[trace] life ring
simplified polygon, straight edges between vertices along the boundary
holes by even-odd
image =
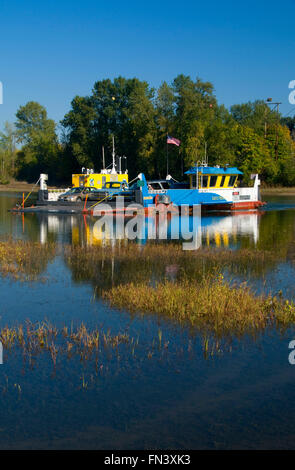
[[[154,202],[157,207],[158,204],[159,194],[156,194],[155,199],[154,197]]]

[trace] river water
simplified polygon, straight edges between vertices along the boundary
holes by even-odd
[[[99,327],[114,334],[123,330],[139,341],[136,353],[123,348],[120,353],[105,355],[101,362],[83,361],[76,357],[58,360],[55,368],[47,355],[37,358],[34,364],[25,364],[20,351],[4,351],[3,363],[0,367],[0,448],[53,449],[245,449],[295,448],[295,409],[293,397],[295,390],[295,367],[288,363],[289,343],[295,336],[295,330],[291,328],[284,332],[269,330],[254,341],[251,337],[233,343],[231,349],[208,358],[204,356],[200,338],[184,328],[152,315],[140,316],[110,308],[99,298],[94,296],[93,276],[81,278],[63,256],[64,247],[73,244],[83,247],[93,244],[114,243],[102,239],[93,228],[96,222],[94,217],[67,215],[12,214],[7,210],[22,198],[16,193],[0,193],[0,240],[19,239],[44,243],[55,242],[57,246],[56,255],[45,263],[41,280],[26,282],[6,277],[0,279],[0,296],[1,300],[0,327],[15,325],[26,321],[37,322],[46,319],[58,327],[77,325],[83,321],[88,328]],[[206,215],[199,220],[197,248],[204,246],[238,250],[243,249],[266,249],[275,253],[282,252],[282,257],[266,271],[254,277],[246,273],[235,280],[246,281],[257,292],[282,292],[285,297],[295,300],[295,197],[271,196],[263,211],[233,215],[221,214]],[[155,346],[151,355],[150,346],[160,334],[167,348],[159,352]],[[149,243],[144,236],[135,243],[137,247]],[[114,258],[112,270],[118,269]]]

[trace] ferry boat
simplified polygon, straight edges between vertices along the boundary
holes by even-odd
[[[176,212],[182,206],[188,207],[199,206],[204,210],[224,211],[232,211],[255,210],[264,205],[260,197],[260,180],[258,174],[251,175],[251,185],[244,187],[238,178],[244,173],[235,167],[221,166],[210,166],[206,163],[197,164],[184,173],[188,176],[187,182],[178,182],[168,175],[165,180],[155,180],[147,181],[144,174],[140,173],[132,182],[136,180],[138,181],[128,186],[128,172],[116,171],[114,145],[113,148],[113,161],[112,168],[108,173],[104,170],[98,175],[102,178],[108,175],[109,181],[100,180],[96,187],[90,183],[82,187],[98,194],[97,203],[85,201],[74,209],[69,201],[61,203],[62,195],[66,190],[58,190],[48,191],[46,183],[49,175],[43,174],[39,175],[40,187],[36,208],[24,208],[24,200],[22,205],[13,210],[33,211],[44,210],[59,212],[64,212],[67,204],[69,212],[83,212],[100,213],[103,208],[99,203],[104,202],[110,205],[110,211],[116,212],[115,196],[122,196],[126,201],[140,203],[146,212],[153,208],[159,210],[165,206]],[[110,192],[107,186],[115,185],[121,186]],[[104,182],[104,188],[96,188]],[[119,208],[125,213],[126,208],[124,204],[124,208]]]
[[[188,175],[189,181],[181,183],[177,182],[168,176],[166,180],[159,180],[147,181],[145,177],[142,173],[138,177],[140,181],[141,198],[137,197],[137,202],[141,202],[143,206],[147,208],[152,205],[157,205],[161,203],[167,205],[180,206],[184,205],[188,206],[201,205],[203,209],[224,210],[230,211],[256,209],[265,204],[260,197],[260,180],[258,174],[251,175],[252,186],[242,186],[239,182],[239,176],[244,173],[234,167],[210,166],[204,164],[191,167],[185,174]]]

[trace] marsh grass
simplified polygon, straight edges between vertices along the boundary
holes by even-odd
[[[52,244],[43,244],[26,241],[18,241],[11,240],[7,241],[0,241],[0,274],[3,276],[9,276],[16,280],[16,279],[25,280],[35,280],[46,269],[48,262],[54,258],[55,252],[55,246]]]
[[[102,357],[102,352],[113,350],[117,353],[120,345],[130,345],[133,349],[137,343],[124,332],[112,335],[110,331],[105,332],[99,329],[89,330],[83,322],[75,328],[66,326],[60,329],[46,321],[38,323],[32,323],[28,320],[24,325],[20,325],[13,327],[6,326],[0,330],[0,341],[2,342],[4,350],[11,351],[16,348],[22,351],[25,360],[28,360],[31,365],[34,361],[32,360],[43,353],[47,353],[51,358],[53,365],[56,366],[57,360],[64,357],[71,358],[77,355],[81,361],[87,360],[98,354]]]
[[[207,248],[194,251],[183,251],[180,244],[172,243],[160,244],[155,242],[143,247],[134,243],[118,244],[113,247],[93,246],[89,247],[69,246],[62,247],[65,260],[72,273],[75,282],[91,282],[94,287],[94,298],[101,295],[110,306],[143,314],[152,314],[167,319],[192,330],[201,332],[204,351],[208,353],[212,348],[212,338],[214,338],[214,348],[218,352],[221,339],[239,338],[248,334],[255,337],[269,327],[275,326],[282,330],[295,323],[295,305],[280,298],[255,295],[246,284],[232,285],[225,281],[222,273],[226,272],[235,275],[261,276],[265,271],[272,268],[281,258],[281,254],[263,250],[243,249],[239,250],[211,249]],[[83,323],[76,329],[65,327],[60,330],[46,322],[34,324],[29,323],[12,328],[3,328],[0,332],[0,338],[5,348],[20,348],[29,360],[43,352],[48,353],[55,367],[61,356],[71,357],[78,355],[83,361],[104,351],[114,351],[118,354],[118,348],[124,345],[130,348],[130,356],[134,356],[137,345],[134,339],[123,333],[116,335],[96,329],[90,332]],[[0,242],[0,274],[18,279],[36,279],[56,253],[54,245],[19,241]],[[159,329],[157,343],[160,348],[164,348],[165,342]]]
[[[122,284],[104,292],[103,296],[111,306],[121,309],[126,309],[132,312],[150,313],[163,316],[181,325],[190,327],[194,331],[201,331],[205,340],[208,335],[212,335],[216,338],[229,338],[234,336],[239,338],[247,334],[254,336],[263,331],[268,327],[274,325],[282,329],[287,327],[295,322],[295,307],[294,303],[273,297],[258,296],[254,295],[245,283],[238,286],[231,286],[220,274],[217,278],[213,276],[207,276],[200,281],[184,280],[175,283],[167,280],[153,285],[131,283],[127,285]]]
[[[293,303],[272,296],[255,295],[245,283],[233,285],[223,279],[224,272],[228,277],[243,276],[260,277],[282,259],[282,253],[255,249],[245,249],[236,250],[203,248],[196,251],[183,251],[180,244],[170,243],[163,244],[151,243],[143,247],[132,243],[110,247],[95,246],[84,248],[77,246],[67,247],[65,253],[66,261],[72,271],[75,281],[91,280],[94,286],[95,296],[102,296],[112,307],[143,314],[153,314],[170,320],[179,325],[188,326],[194,333],[198,330],[202,332],[205,350],[210,337],[219,338],[239,338],[245,335],[256,336],[272,325],[284,329],[295,322],[295,309]]]

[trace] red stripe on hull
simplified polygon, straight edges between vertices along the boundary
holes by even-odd
[[[206,210],[225,210],[229,211],[244,210],[251,210],[256,209],[265,205],[267,203],[260,201],[246,201],[242,202],[233,203],[225,204],[217,204],[205,206]]]

